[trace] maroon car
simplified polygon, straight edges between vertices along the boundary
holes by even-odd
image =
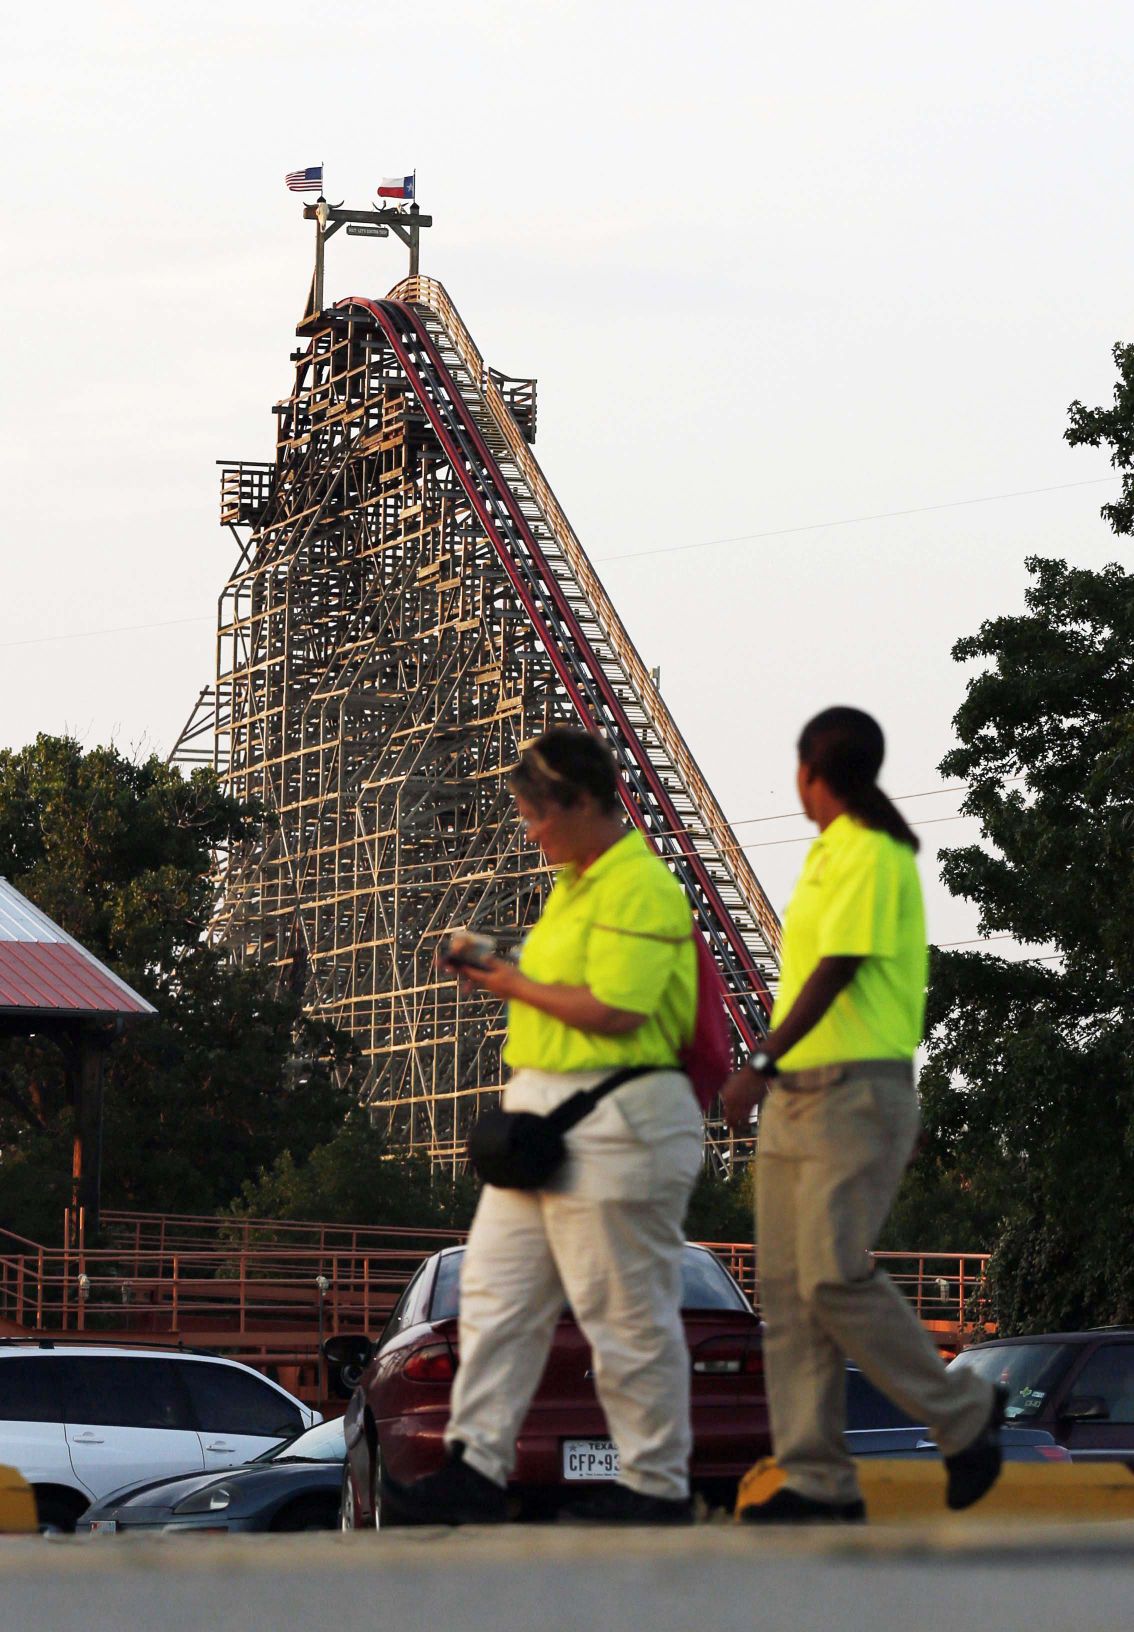
[[[459,1271],[463,1248],[453,1247],[427,1258],[406,1288],[378,1341],[338,1335],[324,1345],[325,1356],[346,1383],[357,1381],[344,1421],[347,1455],[343,1478],[342,1528],[368,1528],[396,1522],[395,1514],[381,1515],[380,1469],[403,1482],[436,1470],[444,1459],[443,1436],[449,1413],[450,1388],[458,1363]],[[759,1322],[743,1292],[711,1252],[688,1244],[684,1249],[682,1313],[691,1360],[693,1433],[692,1482],[711,1502],[732,1504],[739,1476],[770,1449]],[[590,1347],[567,1310],[558,1323],[544,1375],[518,1438],[516,1466],[510,1486],[516,1516],[535,1517],[551,1514],[563,1499],[618,1474],[618,1460],[593,1386]]]

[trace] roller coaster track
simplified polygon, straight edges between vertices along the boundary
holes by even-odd
[[[678,878],[724,979],[737,1051],[751,1049],[766,1029],[778,964],[780,925],[744,853],[529,447],[536,415],[535,381],[511,380],[488,367],[442,285],[412,277],[384,299],[352,297],[303,317],[290,396],[277,404],[274,461],[222,461],[221,518],[240,550],[219,600],[215,682],[201,692],[174,755],[185,764],[211,763],[231,795],[265,811],[265,820],[218,856],[212,938],[240,961],[270,966],[310,1013],[352,1039],[344,1075],[396,1144],[458,1170],[471,1123],[502,1084],[503,1015],[438,971],[434,950],[448,926],[468,922],[493,931],[506,951],[517,947],[538,915],[549,883],[545,861],[515,821],[507,783],[522,743],[554,723],[575,720],[605,737],[617,758],[626,812]],[[709,1147],[723,1165],[735,1156],[736,1136],[711,1121]]]
[[[732,1016],[743,1044],[751,1048],[766,1028],[779,943],[778,920],[603,588],[542,474],[499,390],[441,285],[419,277],[397,287],[394,299],[346,298],[333,309],[339,319],[380,328],[505,570],[582,722],[608,737],[624,777],[626,809],[682,883],[724,976]]]

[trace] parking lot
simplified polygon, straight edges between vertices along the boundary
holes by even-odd
[[[684,1532],[608,1531],[562,1527],[348,1536],[257,1537],[103,1543],[31,1538],[0,1543],[0,1587],[4,1632],[54,1632],[76,1625],[89,1632],[161,1627],[161,1632],[239,1632],[316,1627],[342,1632],[373,1628],[564,1632],[638,1626],[653,1632],[685,1632],[697,1624],[721,1632],[762,1627],[799,1631],[944,1632],[977,1625],[1001,1632],[1110,1632],[1129,1624],[1134,1578],[1134,1523],[1072,1528],[884,1527],[856,1532],[757,1535],[726,1525],[705,1525]]]

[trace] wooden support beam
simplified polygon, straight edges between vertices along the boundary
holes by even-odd
[[[77,1026],[68,1040],[67,1052],[74,1120],[72,1154],[71,1234],[76,1242],[81,1232],[87,1240],[97,1237],[99,1226],[102,1159],[104,1081],[104,1064],[109,1038],[105,1031],[88,1026]]]

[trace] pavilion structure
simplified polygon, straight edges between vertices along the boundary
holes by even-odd
[[[104,1063],[107,1051],[128,1023],[156,1014],[154,1007],[9,883],[0,876],[0,1037],[47,1037],[63,1052],[75,1114],[70,1219],[71,1236],[77,1240],[81,1230],[93,1238],[99,1225]]]

